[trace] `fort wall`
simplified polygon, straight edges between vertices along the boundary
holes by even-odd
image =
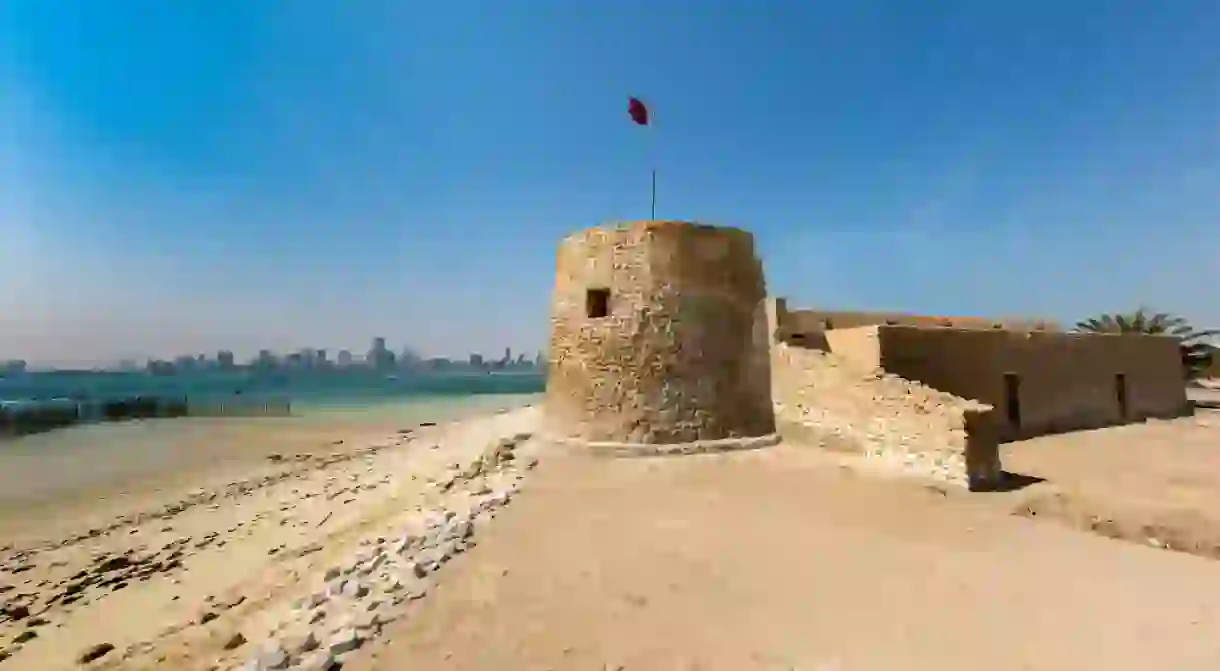
[[[546,406],[546,432],[566,442],[636,446],[711,443],[771,436],[774,431],[764,276],[751,235],[745,231],[674,221],[642,221],[584,231],[569,237],[560,244],[553,301]]]
[[[902,326],[880,326],[878,330],[881,365],[887,372],[963,397],[979,400],[997,408],[992,418],[1001,441],[1184,414],[1187,408],[1178,339],[1160,336],[955,329],[951,328],[925,329]]]

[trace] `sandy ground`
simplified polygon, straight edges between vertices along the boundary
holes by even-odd
[[[980,669],[1220,669],[1220,562],[1108,538],[1060,524],[1011,514],[1022,493],[975,495],[911,481],[883,480],[847,467],[834,457],[787,445],[751,453],[662,459],[612,461],[556,456],[544,459],[522,495],[488,531],[478,550],[456,561],[440,590],[412,618],[393,624],[389,635],[343,668],[347,669],[796,669],[809,670]],[[1051,438],[1041,445],[1018,445],[1011,461],[1051,477],[1070,478],[1074,461],[1101,460],[1097,472],[1078,465],[1078,479],[1115,495],[1155,463],[1163,464],[1142,488],[1211,463],[1203,446],[1220,447],[1220,428],[1194,419]],[[1216,487],[1220,471],[1213,468],[1204,487]]]
[[[1220,411],[1200,410],[1195,417],[1171,421],[1157,421],[1093,431],[1071,433],[1005,444],[1002,462],[1009,471],[1046,480],[1011,495],[1017,514],[1046,518],[1098,534],[1220,559]]]
[[[538,411],[530,408],[414,430],[282,448],[237,470],[209,470],[208,482],[149,490],[80,520],[46,519],[43,528],[11,527],[0,553],[1,671],[73,669],[85,651],[106,651],[88,666],[95,669],[359,669],[641,670],[660,669],[944,670],[1220,669],[1220,535],[1212,546],[1220,500],[1220,414],[1044,438],[1005,446],[1006,469],[1044,479],[1012,492],[975,494],[913,479],[887,478],[840,455],[791,444],[734,454],[619,460],[581,457],[529,439]]]
[[[408,529],[443,531],[456,510],[471,524],[506,485],[499,474],[457,477],[505,438],[511,449],[534,423],[533,409],[527,408],[430,427],[402,430],[372,439],[360,435],[322,444],[312,441],[307,452],[290,450],[292,440],[278,442],[279,451],[263,455],[263,465],[246,469],[238,480],[218,481],[226,470],[210,470],[205,483],[196,479],[189,490],[166,485],[109,502],[106,512],[75,519],[49,520],[42,530],[21,524],[0,542],[0,668],[47,670],[75,668],[87,650],[105,651],[92,666],[119,669],[236,669],[306,615],[324,651],[330,638],[346,627],[352,637],[369,638],[409,595],[387,570],[410,559],[421,549],[442,551],[427,567],[401,579],[417,581],[466,547],[463,536],[452,543],[415,543],[407,553]],[[354,622],[343,621],[360,610],[373,615],[358,631]],[[303,596],[318,612],[302,612]],[[332,586],[326,582],[332,571],[338,579]],[[350,559],[353,553],[369,554],[368,558]],[[403,547],[390,553],[390,541]]]
[[[325,410],[291,418],[154,420],[83,426],[24,438],[17,442],[0,442],[0,546],[33,538],[59,536],[58,526],[77,527],[178,500],[187,489],[219,487],[231,481],[277,471],[265,458],[274,454],[323,454],[376,442],[400,428],[416,426],[420,421],[445,422],[516,407],[539,400],[539,395],[487,395],[470,398],[390,404],[361,408]]]

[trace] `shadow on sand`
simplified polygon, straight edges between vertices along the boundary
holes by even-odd
[[[999,481],[991,484],[985,488],[973,490],[975,491],[996,492],[1011,492],[1021,490],[1032,485],[1045,482],[1045,479],[1035,476],[1003,471]]]

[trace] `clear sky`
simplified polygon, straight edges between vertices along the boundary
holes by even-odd
[[[322,346],[363,351],[374,334],[437,356],[540,348],[544,342],[556,242],[566,233],[602,222],[648,216],[649,169],[659,170],[658,216],[740,225],[757,233],[771,292],[801,306],[990,315],[1030,314],[1067,320],[1144,303],[1220,327],[1220,2],[1087,0],[959,2],[600,0],[447,0],[443,2],[186,0],[88,2],[9,0],[0,4],[0,356],[67,364],[203,351]],[[651,131],[632,126],[625,110],[628,94],[650,102],[657,124]]]

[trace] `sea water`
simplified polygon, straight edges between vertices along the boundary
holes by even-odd
[[[50,373],[0,379],[0,400],[45,399],[69,397],[100,399],[139,395],[177,395],[205,401],[230,397],[238,390],[248,399],[273,398],[291,401],[291,417],[154,419],[82,424],[0,442],[0,505],[44,499],[73,490],[204,466],[216,459],[230,458],[246,444],[262,454],[282,442],[289,450],[309,435],[382,430],[388,433],[426,421],[442,422],[530,403],[543,389],[544,379],[536,374],[387,375],[365,371],[333,374],[259,375],[244,372],[165,376],[115,373]]]

